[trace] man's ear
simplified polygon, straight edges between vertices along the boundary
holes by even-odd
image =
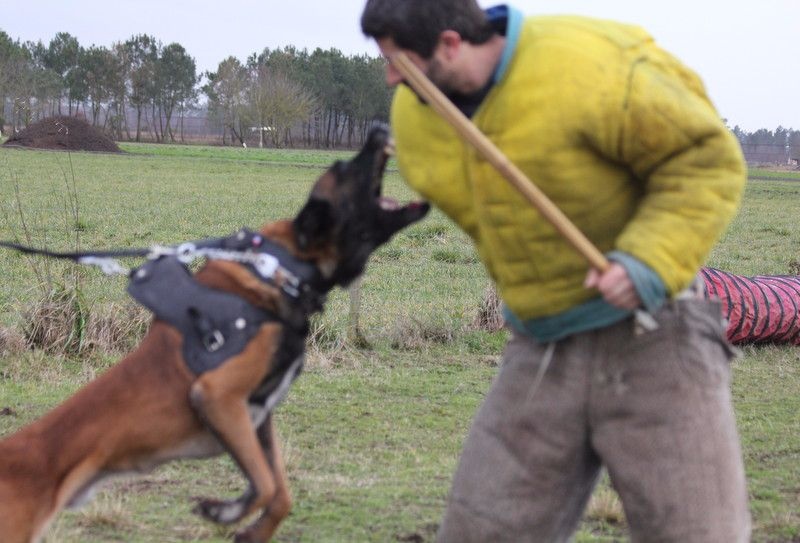
[[[457,57],[460,51],[462,43],[462,39],[459,33],[453,30],[445,30],[441,32],[437,46],[437,51],[444,56],[446,60],[451,61]]]
[[[333,208],[329,201],[317,198],[312,196],[293,221],[293,225],[298,245],[301,250],[305,250],[310,246],[327,240],[331,233],[334,225],[334,219]]]

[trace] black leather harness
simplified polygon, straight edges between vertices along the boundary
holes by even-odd
[[[198,375],[217,367],[230,358],[240,353],[253,338],[263,323],[278,320],[295,336],[301,337],[301,342],[285,340],[289,332],[284,333],[284,347],[294,353],[287,353],[292,360],[273,361],[273,370],[261,388],[261,393],[268,396],[270,391],[264,389],[267,382],[275,382],[266,389],[277,388],[295,357],[301,356],[308,316],[322,305],[326,291],[316,266],[293,257],[286,249],[249,230],[242,230],[230,237],[180,245],[174,254],[152,259],[130,273],[128,292],[133,298],[153,312],[155,316],[177,328],[183,336],[183,356],[190,370]],[[277,287],[299,314],[300,319],[282,319],[267,310],[255,306],[236,295],[203,285],[197,282],[184,263],[182,255],[191,251],[210,250],[219,252],[210,254],[239,262],[250,270],[256,277]]]
[[[134,299],[154,313],[156,317],[177,328],[183,336],[183,356],[190,370],[197,375],[217,367],[226,360],[241,352],[263,323],[277,320],[273,314],[254,306],[238,296],[202,285],[196,281],[184,264],[174,256],[164,256],[154,260],[150,260],[135,270],[131,275],[127,290]]]

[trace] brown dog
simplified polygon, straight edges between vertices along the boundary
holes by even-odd
[[[144,339],[135,351],[45,416],[0,441],[0,539],[5,543],[37,542],[60,509],[79,505],[89,497],[93,486],[111,475],[147,471],[170,459],[207,457],[228,451],[250,484],[242,496],[228,501],[202,500],[195,511],[216,523],[233,523],[252,513],[260,513],[254,522],[236,534],[236,541],[267,542],[291,507],[286,475],[269,413],[300,368],[309,315],[322,306],[287,297],[278,286],[264,281],[243,264],[212,259],[195,275],[196,283],[233,294],[275,317],[260,323],[239,352],[207,371],[199,371],[188,363],[184,334],[157,315]],[[261,235],[316,271],[317,302],[335,285],[346,285],[362,272],[371,253],[400,229],[424,217],[429,206],[415,203],[402,207],[381,195],[381,181],[386,161],[387,130],[374,128],[361,152],[352,161],[336,163],[318,179],[305,206],[295,219],[269,223],[260,230]]]

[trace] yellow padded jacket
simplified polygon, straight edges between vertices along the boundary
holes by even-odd
[[[687,287],[736,211],[747,175],[740,148],[710,103],[699,77],[654,43],[651,37],[638,27],[574,16],[529,17],[523,22],[511,61],[473,116],[473,123],[553,201],[601,251],[622,250],[641,260],[659,275],[671,295]],[[520,320],[558,314],[599,295],[582,287],[588,264],[473,148],[462,142],[453,129],[405,86],[399,87],[392,103],[391,118],[400,172],[409,185],[444,211],[470,235],[504,302]]]

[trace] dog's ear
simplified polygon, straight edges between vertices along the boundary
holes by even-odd
[[[293,225],[298,245],[301,250],[305,250],[312,244],[327,240],[331,234],[334,224],[334,213],[332,205],[329,201],[312,196],[294,220]]]

